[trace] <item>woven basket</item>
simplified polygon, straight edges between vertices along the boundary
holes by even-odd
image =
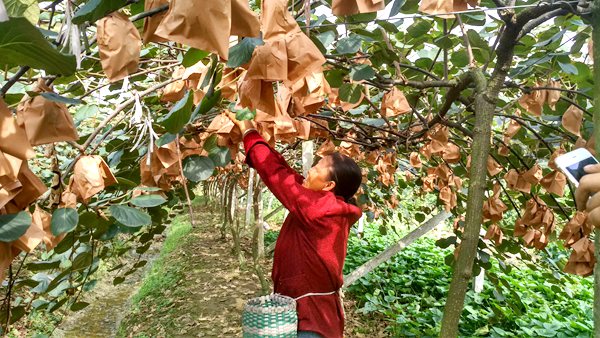
[[[278,338],[297,337],[297,322],[296,303],[294,299],[289,297],[277,294],[273,294],[251,299],[245,304],[242,316],[243,334],[243,338],[254,338],[263,337]]]

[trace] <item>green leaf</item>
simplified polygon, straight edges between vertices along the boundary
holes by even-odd
[[[570,74],[576,75],[578,74],[578,70],[573,64],[567,63],[558,62],[558,63],[560,67],[565,73]]]
[[[27,230],[31,224],[32,220],[30,215],[27,212],[23,211],[15,214],[0,215],[0,241],[6,242],[10,242],[16,240],[22,236]]]
[[[46,99],[52,101],[67,104],[73,105],[82,104],[83,102],[82,100],[60,96],[59,94],[52,92],[44,92],[40,94],[38,95],[40,95]]]
[[[138,207],[145,207],[143,208],[155,207],[163,204],[167,202],[167,200],[163,197],[159,195],[151,194],[153,195],[144,195],[138,196],[132,199],[131,202],[134,205]]]
[[[326,79],[332,88],[339,88],[343,85],[344,77],[346,73],[344,70],[338,69],[332,69],[325,74]]]
[[[385,120],[378,118],[363,118],[361,122],[365,124],[377,127],[380,127],[386,124]]]
[[[179,133],[183,128],[190,120],[192,114],[193,102],[193,95],[192,91],[188,91],[184,97],[173,106],[168,114],[160,120],[160,124],[170,133],[175,134]]]
[[[256,47],[264,44],[264,41],[260,38],[244,38],[241,42],[229,49],[229,58],[227,62],[227,67],[232,68],[236,68],[241,66],[249,62],[252,56],[253,52]]]
[[[212,161],[215,166],[218,167],[224,167],[231,162],[231,156],[229,148],[225,147],[220,147],[216,146],[209,151],[209,157]]]
[[[72,304],[70,308],[71,311],[79,311],[89,306],[89,303],[85,302],[77,302],[73,304]]]
[[[156,145],[159,147],[163,146],[172,142],[177,138],[177,134],[167,133],[163,135],[158,139],[157,138]]]
[[[126,0],[92,0],[88,1],[76,11],[71,21],[76,24],[82,24],[86,22],[94,23],[94,22],[119,9],[126,6],[129,2]]]
[[[123,277],[115,277],[113,281],[113,285],[117,285],[123,282],[124,282],[125,278]]]
[[[362,39],[359,35],[355,34],[351,34],[351,35],[345,38],[339,40],[337,46],[336,51],[341,54],[356,54],[360,50],[362,43]]]
[[[436,241],[436,245],[444,249],[450,246],[451,245],[456,243],[456,236],[451,236],[446,238],[440,239]]]
[[[75,57],[72,55],[66,55],[61,53],[52,46],[43,36],[39,30],[24,18],[10,18],[8,21],[0,22],[0,62],[0,66],[29,66],[35,69],[43,69],[50,73],[55,74],[70,75],[74,73],[76,69]]]
[[[420,223],[424,222],[425,220],[425,214],[423,213],[417,212],[415,215],[415,220]]]
[[[209,55],[210,53],[205,51],[194,48],[190,48],[183,57],[182,64],[185,67],[190,67],[194,65]]]
[[[194,155],[188,157],[184,160],[184,164],[183,171],[186,178],[194,182],[198,182],[203,181],[211,177],[215,169],[215,165],[211,159],[204,156]]]
[[[122,205],[111,205],[109,208],[111,215],[120,223],[128,227],[139,227],[151,224],[151,218],[149,214],[138,209]]]
[[[375,77],[376,75],[375,71],[371,66],[364,64],[360,64],[362,65],[354,66],[351,70],[350,75],[354,81],[369,80]]]
[[[212,134],[209,138],[208,137],[205,141],[203,145],[203,149],[210,153],[211,152],[212,152],[214,148],[218,147],[217,140],[217,135]]]
[[[99,107],[96,105],[86,105],[81,107],[80,107],[75,114],[74,117],[75,124],[79,124],[80,122],[96,115],[99,111]]]
[[[191,121],[195,121],[195,119],[207,113],[220,102],[221,96],[221,92],[219,89],[210,95],[208,94],[204,96],[204,97],[193,113],[192,116]]]
[[[328,48],[335,40],[337,35],[335,31],[331,30],[324,32],[316,36],[318,40],[322,43],[323,47]]]
[[[360,100],[363,87],[360,85],[345,83],[340,87],[339,93],[340,99],[345,102],[352,103],[356,103]]]
[[[51,230],[54,235],[57,236],[63,233],[67,233],[72,231],[77,225],[79,221],[79,215],[77,211],[73,208],[57,208],[53,213],[51,223]]]
[[[37,25],[39,19],[40,13],[40,9],[39,4],[37,0],[4,0],[4,4],[9,17],[23,17],[25,18],[34,25]]]
[[[416,39],[422,37],[426,35],[432,27],[432,25],[429,20],[418,20],[406,29],[409,36]]]
[[[256,112],[255,110],[251,110],[247,108],[242,108],[244,109],[237,110],[236,113],[236,119],[240,121],[245,120],[253,120],[256,114]]]
[[[453,65],[457,67],[464,67],[468,65],[469,61],[468,55],[466,51],[464,50],[460,50],[451,54],[450,59]]]
[[[400,11],[403,5],[405,4],[406,0],[394,0],[394,2],[390,11],[390,17],[395,16],[400,13]]]

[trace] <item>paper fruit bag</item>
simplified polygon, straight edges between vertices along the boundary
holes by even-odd
[[[142,41],[139,32],[126,15],[117,12],[113,12],[97,22],[97,39],[102,67],[106,75],[110,82],[114,82],[122,79],[136,72],[138,67]]]
[[[95,155],[81,157],[74,166],[73,180],[70,185],[71,191],[77,195],[85,203],[87,203],[91,197],[101,191],[106,187],[118,182],[101,156]]]
[[[259,23],[257,18],[250,9],[247,0],[172,0],[167,14],[157,29],[155,33],[159,37],[183,44],[206,51],[215,52],[224,60],[228,60],[230,34],[241,36],[257,37],[259,33]]]
[[[24,160],[34,157],[35,153],[28,140],[25,130],[22,126],[19,126],[16,120],[8,109],[1,97],[0,100],[0,151],[18,158]]]
[[[52,101],[40,95],[31,98],[27,97],[22,101],[17,109],[17,120],[19,124],[24,127],[29,141],[32,145],[38,145],[64,141],[77,141],[79,138],[72,117],[64,103]],[[35,92],[40,93],[52,93],[52,90],[45,84],[44,80],[40,80],[37,85]]]

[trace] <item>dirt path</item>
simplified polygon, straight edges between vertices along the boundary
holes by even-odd
[[[244,302],[260,294],[260,283],[249,267],[241,268],[237,259],[231,253],[231,241],[220,240],[217,217],[204,210],[198,210],[197,227],[180,239],[176,248],[166,256],[158,259],[164,259],[162,273],[166,279],[172,279],[172,283],[168,283],[145,296],[133,310],[127,315],[122,324],[119,336],[136,338],[153,337],[241,337],[241,314]],[[347,337],[382,337],[381,330],[376,334],[362,334],[365,330],[365,324],[360,322],[360,315],[354,313],[354,309],[349,301],[346,311],[348,319],[348,330]],[[264,263],[264,271],[270,272],[272,262],[268,261]],[[250,242],[242,243],[242,247],[250,248]],[[247,263],[250,263],[250,255],[246,254]]]

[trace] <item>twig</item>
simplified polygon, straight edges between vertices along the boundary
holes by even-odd
[[[179,142],[179,134],[176,134],[176,138],[175,142],[176,146],[178,162],[179,164],[180,174],[182,179],[182,183],[186,197],[189,209],[190,218],[190,222],[193,229],[195,226],[192,204],[191,201],[187,185],[187,179],[184,174],[183,169],[180,147]]]

